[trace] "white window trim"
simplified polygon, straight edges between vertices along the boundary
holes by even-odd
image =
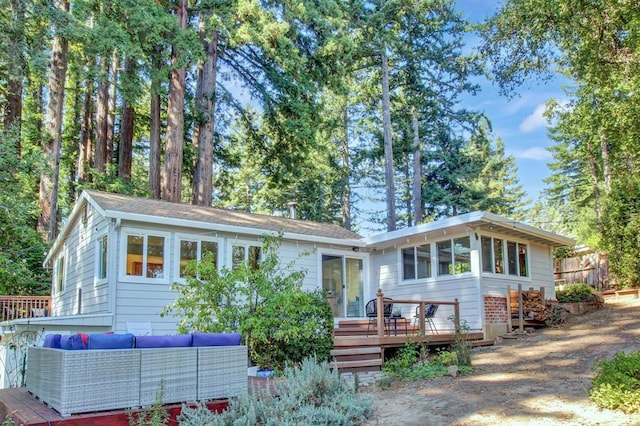
[[[59,295],[64,294],[67,289],[66,283],[68,274],[67,261],[67,254],[66,250],[61,250],[60,255],[56,258],[54,275],[55,279],[53,283],[54,289],[54,294]],[[59,268],[62,262],[63,275],[62,273],[62,281],[59,289],[58,290],[59,272],[60,274]]]
[[[220,238],[206,236],[195,234],[190,234],[179,233],[175,234],[174,251],[175,254],[174,259],[174,266],[173,277],[174,281],[182,283],[186,282],[185,277],[180,277],[180,245],[181,241],[187,241],[198,242],[197,259],[199,262],[201,258],[201,242],[204,241],[217,243],[218,247],[217,258],[217,268],[220,272],[224,249],[224,239]]]
[[[405,285],[413,285],[436,281],[437,276],[434,272],[437,265],[435,261],[436,257],[434,254],[435,243],[431,241],[423,244],[411,244],[398,247],[397,252],[398,278],[398,282],[400,286]],[[414,261],[415,259],[415,247],[430,245],[430,256],[431,276],[424,278],[404,279],[404,267],[402,250],[408,248],[414,248]]]
[[[532,281],[531,260],[531,246],[530,242],[499,235],[494,235],[482,234],[481,237],[488,237],[494,239],[498,239],[503,241],[502,247],[504,267],[504,273],[487,272],[483,270],[482,247],[481,243],[479,248],[480,252],[480,271],[483,276],[506,280],[517,280],[525,282],[529,282]],[[519,259],[516,260],[516,264],[518,269],[518,275],[511,275],[508,270],[509,266],[508,251],[508,242],[514,242],[518,245],[524,245],[527,247],[526,258],[528,273],[526,276],[519,275]],[[494,246],[492,240],[492,262],[495,262],[494,251],[493,253]]]
[[[261,261],[263,261],[265,257],[265,249],[264,244],[260,241],[243,240],[239,239],[229,239],[227,245],[226,249],[225,264],[224,266],[230,270],[233,268],[233,246],[241,246],[245,247],[245,261],[247,261],[249,251],[248,250],[249,246],[261,247]]]
[[[447,280],[473,276],[474,272],[474,265],[472,253],[474,249],[471,236],[466,234],[462,234],[458,235],[454,235],[448,238],[441,238],[433,241],[434,249],[432,256],[435,260],[435,269],[434,269],[436,280]],[[451,256],[451,262],[454,268],[456,266],[454,248],[456,239],[465,238],[465,236],[469,238],[470,271],[461,273],[441,274],[439,272],[439,257],[438,242],[449,241],[451,244],[452,251]]]
[[[167,232],[153,230],[140,228],[123,228],[121,233],[120,250],[119,258],[120,262],[119,274],[119,281],[123,282],[142,283],[167,284],[171,282],[171,262],[169,254],[169,250],[171,243],[171,233]],[[165,268],[164,278],[148,278],[145,276],[126,275],[127,253],[127,244],[128,236],[151,236],[164,237],[165,241],[163,251],[163,264]]]
[[[109,247],[111,243],[107,232],[103,232],[96,237],[95,244],[95,252],[94,275],[94,287],[102,286],[108,283],[109,275],[109,259],[110,255],[109,251]],[[107,245],[106,249],[107,261],[105,278],[99,278],[98,273],[100,269],[101,259],[101,249],[101,241],[105,236],[107,239]]]

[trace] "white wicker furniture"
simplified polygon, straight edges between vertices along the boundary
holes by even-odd
[[[148,348],[90,350],[69,350],[39,347],[29,347],[27,374],[27,390],[64,416],[79,413],[140,407],[153,404],[161,383],[163,383],[163,403],[189,402],[230,397],[247,391],[247,346],[213,346],[208,347]]]

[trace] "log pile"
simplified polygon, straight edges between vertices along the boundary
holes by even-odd
[[[540,321],[546,321],[549,317],[549,312],[540,291],[536,290],[523,291],[522,290],[523,312],[524,319]],[[512,317],[518,318],[519,314],[518,305],[518,291],[511,291],[511,307]]]

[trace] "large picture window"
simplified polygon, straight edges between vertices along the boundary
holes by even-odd
[[[485,236],[482,236],[481,240],[482,260],[482,269],[484,273],[507,274],[514,276],[529,277],[528,264],[528,245],[512,241],[505,241],[502,239]]]
[[[438,263],[438,275],[453,275],[471,272],[471,260],[470,255],[471,249],[469,236],[439,241],[436,243]]]
[[[128,276],[135,276],[150,279],[166,279],[166,244],[168,239],[165,235],[141,233],[143,234],[128,234],[125,239],[126,249],[125,274]]]
[[[403,280],[423,279],[432,277],[431,266],[431,248],[429,243],[424,245],[404,248],[401,251],[402,260]]]
[[[191,261],[200,261],[206,256],[213,260],[214,267],[218,268],[218,243],[215,241],[199,240],[179,239],[179,246],[180,257],[179,262],[179,277],[183,278],[187,275],[186,270],[187,264]]]

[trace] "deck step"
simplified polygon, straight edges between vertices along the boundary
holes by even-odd
[[[374,371],[379,371],[382,364],[382,359],[372,359],[370,360],[366,360],[344,361],[338,361],[331,363],[331,367],[337,367],[340,372],[345,372],[355,368],[370,367],[374,367],[369,370]]]
[[[333,360],[332,367],[337,369],[342,373],[344,372],[379,371],[383,362],[383,352],[381,346],[356,346],[354,347],[335,347],[331,352],[331,356]]]
[[[373,347],[360,347],[345,349],[335,349],[331,350],[330,354],[332,357],[345,356],[355,355],[374,354],[381,354],[381,349],[378,345]]]

